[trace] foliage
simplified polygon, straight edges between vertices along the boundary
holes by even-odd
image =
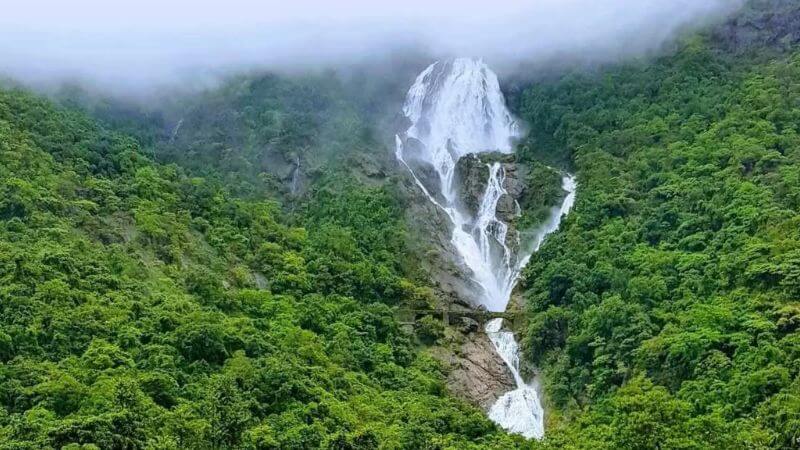
[[[298,209],[298,221],[309,228],[289,225],[275,202],[240,199],[212,180],[187,175],[181,167],[154,164],[136,140],[103,127],[83,115],[20,91],[0,91],[0,392],[0,449],[46,448],[324,448],[347,449],[394,448],[477,448],[481,443],[504,449],[521,442],[500,433],[481,412],[446,395],[439,365],[416,350],[415,337],[400,329],[391,306],[416,301],[428,291],[403,276],[404,230],[399,207],[388,191],[334,175],[312,191],[313,207]]]
[[[770,53],[770,59],[731,55],[717,38],[699,36],[687,40],[677,54],[649,63],[634,63],[590,73],[574,73],[529,87],[520,99],[521,114],[533,125],[527,146],[538,146],[540,151],[569,151],[579,178],[577,207],[531,261],[523,282],[530,320],[525,343],[527,357],[544,369],[549,401],[566,416],[545,444],[554,448],[790,448],[799,442],[797,387],[800,382],[800,330],[797,319],[800,212],[800,52]]]
[[[244,74],[158,111],[97,99],[73,87],[59,93],[61,107],[20,90],[0,90],[0,449],[64,448],[439,449],[579,448],[592,449],[757,449],[797,447],[800,437],[800,120],[800,55],[794,30],[800,8],[791,0],[757,0],[737,19],[706,34],[687,38],[672,56],[568,74],[530,86],[517,97],[518,112],[531,127],[517,154],[532,167],[522,226],[539,222],[559,195],[557,173],[536,161],[564,162],[577,172],[579,187],[576,208],[532,258],[522,286],[528,310],[523,356],[543,370],[548,408],[548,435],[542,443],[503,434],[481,412],[448,395],[441,366],[418,347],[442,337],[442,323],[428,316],[413,335],[403,330],[394,318],[394,306],[432,305],[431,290],[419,281],[405,245],[408,236],[401,204],[390,182],[374,183],[376,149],[385,150],[372,128],[385,105],[375,99],[409,82],[356,76],[348,83],[327,73],[300,77]],[[268,199],[285,199],[296,172],[308,178],[307,195],[282,204]],[[346,169],[360,163],[362,178]]]
[[[561,185],[561,173],[537,161],[530,161],[526,163],[530,168],[525,181],[525,194],[520,202],[520,206],[522,214],[515,224],[519,229],[524,230],[534,229],[546,221],[552,213],[553,205],[558,205],[563,199],[565,193]]]

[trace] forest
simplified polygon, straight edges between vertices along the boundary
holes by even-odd
[[[510,96],[512,109],[529,127],[517,153],[533,168],[551,160],[577,175],[578,193],[576,207],[531,259],[519,289],[524,300],[523,359],[541,370],[547,413],[547,436],[540,442],[504,433],[482,410],[447,392],[445,368],[427,349],[442,338],[442,324],[430,318],[411,332],[398,322],[396,308],[434,306],[437,296],[417,264],[398,176],[385,172],[394,155],[380,129],[388,124],[417,68],[405,67],[390,81],[369,73],[342,81],[329,72],[299,78],[273,74],[244,74],[192,97],[176,97],[153,109],[97,97],[73,86],[47,96],[5,81],[0,88],[0,449],[531,449],[788,449],[800,446],[800,36],[800,6],[789,0],[755,0],[729,22],[683,37],[668,54],[589,68],[581,67],[535,76]],[[285,184],[303,167],[297,190]]]
[[[781,30],[765,27],[744,45],[732,46],[734,36],[715,31],[688,38],[676,54],[652,63],[635,63],[591,74],[578,73],[528,88],[519,100],[522,116],[535,126],[527,145],[541,152],[567,150],[578,174],[579,192],[576,209],[528,266],[524,290],[530,320],[526,334],[526,355],[543,369],[550,403],[559,413],[550,445],[554,448],[796,448],[800,434],[800,162],[800,51],[771,35]],[[800,8],[792,2],[754,3],[739,23],[756,24],[770,17],[800,18]]]
[[[104,128],[84,114],[18,90],[5,90],[0,97],[2,252],[2,285],[0,349],[0,448],[378,448],[477,448],[483,441],[504,448],[516,439],[503,436],[480,411],[445,395],[437,363],[416,350],[413,337],[399,329],[390,308],[401,302],[429,302],[430,291],[406,278],[401,270],[404,231],[397,204],[387,190],[332,177],[321,180],[308,201],[315,205],[299,214],[303,224],[292,224],[274,201],[239,199],[215,181],[188,175],[180,166],[155,164],[135,138]]]

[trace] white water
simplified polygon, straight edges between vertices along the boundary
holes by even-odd
[[[489,418],[510,432],[520,434],[528,438],[535,438],[540,439],[544,434],[544,412],[535,387],[524,382],[519,371],[519,350],[513,332],[501,330],[503,319],[494,319],[486,325],[486,332],[499,354],[511,371],[518,388],[501,396],[489,410]]]
[[[472,278],[482,291],[479,296],[481,303],[491,311],[504,311],[522,269],[547,235],[558,228],[562,215],[568,212],[574,202],[575,179],[568,176],[563,178],[563,187],[569,193],[560,208],[555,208],[549,220],[537,233],[527,254],[517,254],[507,245],[509,228],[496,214],[498,201],[506,192],[504,187],[505,173],[500,162],[489,165],[489,179],[476,215],[472,216],[460,209],[457,203],[457,188],[454,183],[455,166],[459,159],[467,154],[494,151],[511,153],[513,140],[521,137],[520,128],[507,108],[496,76],[482,61],[460,58],[450,61],[434,63],[420,74],[409,91],[403,111],[411,124],[402,137],[397,135],[396,158],[406,167],[429,200],[445,212],[452,222],[451,242],[469,271]],[[501,330],[502,319],[488,323],[486,330],[496,349],[514,375],[518,388],[502,396],[490,410],[489,417],[507,430],[530,438],[543,436],[543,412],[536,390],[524,382],[519,372],[518,349],[513,333]],[[406,159],[405,149],[408,139],[417,139],[424,149],[411,156],[419,162],[430,164],[439,176],[441,201],[436,200],[436,194],[429,191]]]
[[[519,349],[516,341],[513,332],[502,329],[504,319],[493,319],[486,325],[485,329],[496,350],[513,374],[517,388],[501,396],[489,410],[489,418],[510,432],[520,434],[528,438],[541,439],[544,434],[544,411],[536,387],[536,380],[530,383],[525,383],[520,373],[519,360]],[[549,219],[537,233],[532,252],[538,251],[546,236],[558,229],[562,217],[567,214],[574,204],[576,183],[572,176],[565,176],[562,180],[562,187],[568,194],[563,201],[561,206],[554,209]],[[524,267],[530,259],[530,253],[521,258],[520,267]]]
[[[520,267],[516,257],[506,244],[507,226],[495,216],[497,203],[505,191],[502,185],[505,175],[500,164],[495,162],[490,168],[491,175],[477,217],[470,217],[457,207],[457,191],[454,181],[455,168],[458,160],[466,154],[491,151],[512,153],[512,139],[520,137],[520,129],[507,108],[496,76],[483,62],[464,58],[434,63],[420,74],[409,91],[403,111],[412,124],[405,133],[405,137],[420,141],[426,150],[415,158],[431,165],[439,175],[442,202],[438,202],[417,177],[405,160],[403,139],[398,136],[396,156],[411,172],[417,183],[431,201],[445,211],[453,224],[452,243],[471,273],[473,280],[482,288],[481,301],[490,311],[504,311]]]

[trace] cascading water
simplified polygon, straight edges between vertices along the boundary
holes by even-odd
[[[544,433],[544,412],[535,387],[524,382],[520,373],[519,364],[519,350],[513,332],[502,330],[503,319],[493,319],[486,326],[486,332],[499,354],[511,371],[518,388],[501,396],[489,410],[490,419],[504,427],[507,431],[520,434],[528,438],[541,438]]]
[[[506,192],[504,185],[506,175],[501,163],[490,164],[487,186],[474,216],[459,208],[455,183],[455,167],[460,158],[469,154],[492,151],[506,153],[513,153],[512,142],[521,136],[520,128],[506,106],[497,77],[483,62],[465,58],[434,63],[419,75],[409,91],[403,110],[411,125],[402,136],[397,136],[396,157],[409,171],[417,184],[429,200],[445,212],[452,224],[451,242],[475,282],[482,291],[479,297],[482,304],[492,311],[504,311],[521,270],[529,260],[530,254],[515,254],[508,244],[509,226],[496,216],[498,203]],[[518,388],[502,396],[490,410],[490,418],[507,430],[530,438],[543,436],[543,411],[536,390],[524,382],[519,372],[518,347],[512,332],[502,330],[502,318],[488,323],[485,331],[514,376]],[[562,215],[568,212],[574,201],[575,180],[567,175],[563,180],[563,187],[569,193],[560,208],[555,208],[550,219],[536,235],[531,252],[536,251],[546,235],[558,228]],[[409,164],[409,157],[433,168],[439,179],[438,192],[433,192]],[[417,144],[412,155],[407,155],[407,145],[413,139]]]
[[[456,162],[466,154],[490,151],[512,153],[512,140],[521,136],[519,127],[507,108],[496,75],[482,62],[464,58],[459,58],[451,61],[434,63],[420,74],[409,91],[404,108],[404,114],[413,124],[405,131],[405,140],[416,139],[425,149],[413,157],[432,166],[439,176],[441,203],[422,183],[406,161],[404,141],[398,135],[396,157],[407,167],[430,200],[445,211],[453,224],[452,243],[471,273],[473,279],[482,289],[481,301],[491,311],[504,311],[518,270],[516,258],[506,244],[507,225],[495,217],[497,202],[505,191],[502,186],[504,174],[498,162],[491,166],[489,181],[477,217],[470,217],[457,207],[457,192],[454,180]]]
[[[544,434],[544,413],[535,384],[536,380],[532,383],[525,383],[520,374],[519,361],[519,350],[513,332],[502,329],[503,319],[494,319],[487,324],[485,329],[495,348],[511,371],[514,377],[517,388],[501,396],[490,409],[489,418],[510,432],[520,434],[528,438],[541,438]],[[534,245],[530,253],[521,258],[520,267],[524,267],[530,258],[531,253],[536,252],[547,235],[557,230],[563,215],[567,214],[574,204],[576,184],[574,178],[566,175],[562,180],[562,189],[568,192],[560,207],[554,208],[549,219],[539,230],[534,239]]]

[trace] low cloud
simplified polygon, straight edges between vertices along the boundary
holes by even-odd
[[[433,56],[463,55],[481,57],[498,66],[549,60],[560,56],[588,58],[601,61],[655,50],[680,29],[727,14],[740,5],[740,0],[500,0],[492,2],[471,0],[408,0],[392,2],[369,0],[281,0],[171,0],[30,0],[6,6],[0,19],[0,72],[26,83],[60,82],[66,79],[83,79],[103,87],[136,90],[170,82],[205,79],[226,71],[251,68],[288,69],[353,64],[386,57],[395,51],[416,47]]]

